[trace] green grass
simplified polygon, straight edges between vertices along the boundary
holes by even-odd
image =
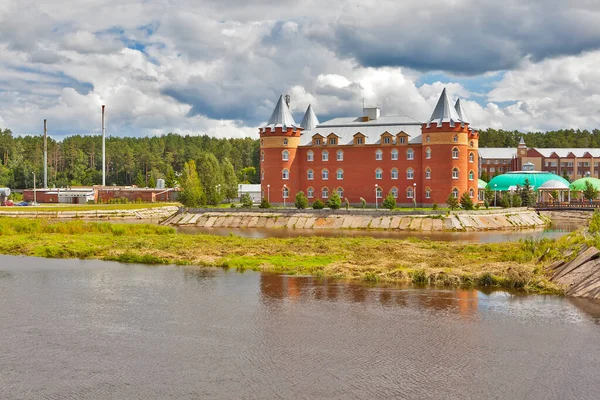
[[[10,207],[0,207],[0,216],[2,212],[21,212],[28,213],[26,212],[49,211],[53,212],[64,211],[90,211],[113,210],[132,210],[149,209],[170,206],[180,206],[180,203],[129,203],[127,204],[84,204],[80,205],[60,204],[37,206],[32,206],[20,207],[16,206]]]
[[[361,280],[369,282],[390,282],[453,287],[487,287],[511,289],[515,288],[533,292],[561,293],[561,288],[550,282],[542,265],[560,256],[563,250],[579,246],[582,242],[581,236],[574,235],[558,242],[548,240],[515,242],[476,245],[451,242],[438,242],[412,238],[403,240],[362,237],[310,237],[253,239],[234,236],[190,235],[177,233],[173,228],[155,225],[94,223],[79,221],[54,221],[42,219],[0,218],[0,254],[26,255],[56,258],[97,259],[131,263],[210,266],[300,275],[309,275]]]

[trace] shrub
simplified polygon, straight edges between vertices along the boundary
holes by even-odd
[[[593,213],[592,217],[589,224],[589,232],[592,234],[598,234],[600,231],[600,210],[596,209]]]
[[[249,193],[245,193],[241,196],[240,200],[242,204],[242,208],[251,208],[253,204],[252,198],[251,197]]]
[[[314,209],[323,209],[325,207],[325,203],[319,199],[318,199],[313,202],[312,207]]]
[[[272,207],[271,206],[269,202],[266,198],[263,198],[259,206],[259,208],[263,209],[267,209]]]
[[[236,208],[236,205],[233,203],[231,203],[230,206],[230,208]]]
[[[393,193],[389,193],[385,199],[383,201],[382,206],[387,209],[392,210],[396,207],[396,200],[392,194]]]
[[[332,193],[328,201],[327,202],[327,206],[331,209],[337,210],[338,209],[341,207],[341,199],[340,197],[336,192]]]
[[[305,195],[303,191],[300,191],[296,194],[295,199],[295,207],[298,209],[304,209],[308,207],[308,200]]]
[[[458,199],[454,197],[452,193],[450,193],[450,194],[446,200],[446,203],[450,209],[451,210],[458,208]]]
[[[469,192],[464,192],[461,197],[460,200],[461,207],[466,210],[473,210],[474,206],[473,202],[471,198],[468,193]]]
[[[432,210],[438,210],[438,204],[436,203],[434,203],[432,207]]]

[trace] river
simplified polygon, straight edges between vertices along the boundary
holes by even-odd
[[[242,237],[253,238],[280,237],[321,236],[326,237],[365,236],[392,239],[405,239],[411,237],[440,241],[453,241],[471,243],[495,243],[520,240],[529,238],[538,239],[544,238],[557,239],[581,227],[581,222],[565,221],[557,221],[544,228],[536,229],[503,230],[457,232],[447,231],[434,232],[391,230],[328,229],[297,229],[275,228],[216,228],[182,227],[177,228],[179,232],[187,234],[208,234],[222,236],[234,235]]]
[[[409,399],[597,399],[600,392],[600,303],[586,300],[467,290],[444,290],[375,286],[320,279],[186,267],[129,265],[97,261],[63,260],[0,256],[0,399],[243,399],[299,398],[314,399],[390,398]]]

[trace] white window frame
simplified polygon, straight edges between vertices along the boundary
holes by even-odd
[[[397,149],[393,149],[391,152],[391,160],[398,160],[399,156],[399,153]]]
[[[409,199],[413,199],[414,197],[414,191],[412,187],[408,187],[406,190],[406,198]]]
[[[290,173],[288,169],[286,168],[285,167],[282,171],[282,180],[289,180]]]
[[[341,150],[337,150],[336,155],[336,160],[339,161],[343,161],[344,159],[344,152]]]
[[[314,161],[314,152],[311,150],[307,152],[307,161],[310,162]]]
[[[282,193],[282,197],[287,199],[288,197],[289,199],[289,190],[286,186],[284,189],[283,187]]]
[[[328,198],[329,192],[328,188],[322,188],[322,198],[324,199]]]
[[[329,157],[328,159],[329,154],[327,150],[324,150],[322,153],[322,161],[328,161]]]
[[[393,168],[391,171],[391,178],[392,180],[396,180],[399,179],[399,173],[397,168]]]
[[[430,199],[431,197],[431,191],[428,187],[425,192],[425,197],[426,199]]]
[[[307,180],[314,180],[314,170],[310,169],[308,169],[307,172]]]
[[[452,150],[452,159],[458,159],[459,157],[459,149],[456,147],[455,146]]]
[[[425,179],[431,179],[431,170],[430,168],[426,168],[425,173]]]
[[[408,180],[413,180],[414,178],[414,170],[412,168],[408,168],[406,171],[406,176]]]
[[[381,168],[377,168],[375,172],[375,179],[379,180],[383,179],[383,170]]]
[[[314,189],[311,187],[310,186],[307,190],[307,198],[313,198],[314,196]]]
[[[376,161],[380,161],[383,160],[383,154],[382,150],[378,149],[377,151],[376,149]]]
[[[336,179],[339,180],[343,180],[343,177],[344,173],[343,168],[342,170],[341,168],[336,171]]]
[[[428,146],[428,148],[426,148],[426,159],[431,159],[431,150]]]
[[[452,170],[452,179],[457,180],[455,179],[459,179],[459,169],[455,167]]]
[[[406,159],[409,160],[414,160],[414,151],[412,149],[408,149],[406,153]]]
[[[376,190],[376,198],[379,199],[383,198],[383,189],[381,187],[377,187]]]
[[[328,169],[323,169],[321,172],[322,180],[328,180],[329,172],[328,174]]]
[[[283,152],[282,150],[282,161],[289,161],[289,152],[288,150],[284,150]]]

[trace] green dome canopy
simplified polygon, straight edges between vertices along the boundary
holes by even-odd
[[[600,179],[595,178],[591,177],[584,177],[575,181],[570,184],[570,189],[573,190],[577,191],[581,190],[585,190],[586,186],[586,182],[591,182],[589,183],[593,185],[596,190],[600,190]]]
[[[530,185],[536,190],[547,181],[552,180],[563,182],[567,187],[570,183],[563,178],[553,173],[542,171],[515,171],[494,177],[486,186],[487,189],[503,191],[514,189],[518,186],[525,186],[525,180],[528,180]]]

